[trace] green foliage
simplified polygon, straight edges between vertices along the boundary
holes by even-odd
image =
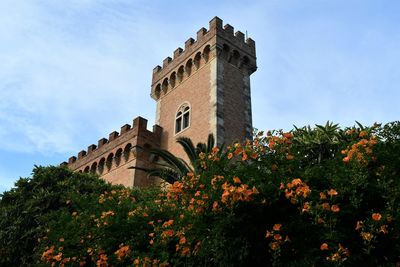
[[[112,187],[94,176],[80,173],[74,173],[63,167],[35,167],[32,178],[20,178],[15,184],[15,188],[1,195],[0,204],[0,266],[27,266],[32,264],[38,243],[38,239],[46,232],[47,215],[70,209],[65,200],[80,200],[76,202],[82,203],[84,199],[96,197],[97,198],[99,193]],[[82,208],[91,208],[82,206]]]
[[[24,258],[24,263],[34,263],[39,266],[107,266],[201,266],[394,266],[400,262],[400,122],[395,122],[382,126],[365,127],[361,125],[344,129],[330,122],[314,127],[295,128],[292,132],[272,131],[255,135],[254,140],[241,144],[233,144],[226,149],[215,148],[212,142],[195,147],[189,139],[181,139],[191,163],[187,170],[179,172],[176,164],[161,166],[179,173],[169,186],[140,189],[113,187],[100,182],[97,186],[92,175],[72,174],[82,178],[67,184],[66,179],[53,177],[71,177],[72,173],[62,168],[41,169],[47,178],[38,182],[36,191],[45,190],[46,194],[33,193],[28,184],[37,179],[37,173],[32,180],[21,180],[17,188],[5,194],[0,205],[2,214],[10,214],[10,218],[3,216],[0,230],[1,253],[11,263],[13,253]],[[40,207],[35,228],[28,224],[29,216],[18,219],[27,209],[24,205]],[[8,244],[23,247],[29,239],[32,247],[20,252],[10,249]],[[22,236],[25,229],[37,229],[28,239]],[[93,180],[84,188],[79,183],[84,179]],[[54,185],[43,185],[46,181]]]

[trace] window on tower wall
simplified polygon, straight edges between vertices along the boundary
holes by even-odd
[[[187,104],[183,104],[178,110],[176,114],[175,125],[175,134],[177,134],[190,126],[190,106]]]

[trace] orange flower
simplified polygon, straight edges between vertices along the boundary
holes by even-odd
[[[326,202],[322,204],[322,208],[325,210],[330,210],[330,206],[328,202]]]
[[[373,237],[373,235],[371,233],[367,232],[361,232],[361,235],[363,239],[367,241],[371,241]]]
[[[179,241],[179,245],[180,243],[181,245],[186,243],[186,238],[183,236],[182,236]]]
[[[362,138],[366,137],[367,135],[368,134],[364,131],[362,131],[359,133],[359,137]]]
[[[293,136],[293,134],[289,133],[283,133],[283,137],[288,138],[286,139],[291,139]]]
[[[320,199],[323,200],[327,198],[325,194],[322,192],[320,192]]]
[[[377,221],[381,220],[382,217],[380,213],[373,213],[372,215],[372,219],[375,221]]]
[[[169,237],[173,236],[174,232],[173,230],[167,230],[163,232],[162,235],[164,237]]]
[[[274,234],[274,238],[273,236],[274,240],[278,241],[282,239],[282,236],[279,234]]]
[[[386,225],[382,225],[381,227],[380,225],[379,232],[380,233],[387,234],[388,232],[387,228],[389,227]]]
[[[275,142],[272,138],[270,141],[269,139],[269,144],[268,145],[271,150],[273,150],[275,146]]]
[[[162,226],[164,227],[168,227],[172,225],[174,221],[174,220],[171,219],[169,220],[165,222],[164,222]]]
[[[190,248],[188,247],[184,247],[183,249],[182,247],[181,254],[181,255],[186,256],[190,254]]]
[[[58,254],[53,257],[53,259],[57,261],[61,261],[62,257],[62,253],[60,251]]]
[[[356,230],[358,230],[362,228],[363,222],[361,221],[357,221],[357,223],[355,229]]]
[[[286,158],[288,160],[293,160],[294,159],[293,155],[287,155]]]
[[[279,189],[281,190],[285,189],[285,187],[284,183],[281,182],[280,185]]]
[[[327,243],[324,243],[320,246],[320,250],[329,250],[329,248]]]
[[[255,186],[253,186],[252,191],[253,194],[259,194],[259,192]]]
[[[49,249],[44,252],[43,251],[42,258],[47,258],[51,257],[54,252],[54,248],[56,247],[52,246],[49,248]]]
[[[242,157],[242,161],[246,161],[248,157],[246,152],[243,152]]]
[[[344,163],[348,163],[350,160],[349,156],[348,156],[344,158],[343,157],[343,161]]]
[[[303,207],[302,212],[308,212],[310,209],[310,205],[307,201],[306,203],[304,203]]]
[[[251,156],[252,159],[256,159],[258,156],[258,154],[256,153],[252,153]]]
[[[272,242],[270,245],[271,249],[274,250],[278,250],[279,248],[279,243],[277,242]]]
[[[130,250],[129,245],[123,246],[123,244],[121,244],[120,247],[114,254],[118,256],[116,257],[120,260],[121,260],[127,256],[130,252]]]
[[[338,195],[338,192],[334,189],[330,189],[327,194],[331,197]]]
[[[339,206],[337,205],[332,205],[331,207],[331,211],[335,213],[339,212],[340,210]]]
[[[280,224],[276,224],[273,226],[273,230],[276,231],[280,231],[282,225]]]
[[[294,186],[297,186],[302,184],[303,183],[301,179],[300,178],[297,178],[293,179],[291,183],[293,187]]]
[[[267,230],[266,233],[265,238],[270,238],[268,237],[272,236],[271,232]]]
[[[216,201],[214,201],[212,206],[213,206],[212,210],[214,211],[218,210],[218,202]]]
[[[235,184],[240,184],[241,182],[241,180],[237,177],[233,177],[233,180]]]
[[[233,157],[233,153],[229,153],[227,157],[229,158],[227,159],[231,159]]]
[[[218,147],[214,147],[213,149],[212,147],[212,153],[214,154],[218,153],[219,149]]]

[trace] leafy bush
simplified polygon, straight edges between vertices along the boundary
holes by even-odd
[[[75,200],[79,199],[78,203],[84,203],[85,199],[97,198],[100,192],[111,189],[112,186],[92,175],[73,172],[64,167],[35,167],[32,178],[21,178],[15,184],[15,188],[1,195],[0,204],[0,266],[30,266],[34,261],[34,255],[37,251],[38,238],[44,235],[48,221],[47,218],[50,214],[57,214],[62,211],[71,209],[66,200]],[[93,208],[83,206],[81,208]]]
[[[232,145],[223,153],[216,147],[196,156],[196,173],[189,173],[171,185],[144,189],[113,187],[104,184],[105,189],[84,197],[70,193],[65,195],[51,212],[42,212],[38,219],[40,229],[32,240],[40,240],[32,249],[35,253],[34,260],[37,265],[74,266],[129,266],[337,266],[393,266],[400,263],[399,223],[400,217],[400,122],[394,122],[383,126],[340,128],[330,122],[323,126],[296,128],[291,132],[273,131],[256,134],[253,141]],[[3,196],[1,205],[3,215],[6,206],[4,200],[8,193]],[[1,224],[11,228],[11,220],[2,220]],[[2,244],[1,252],[10,255]],[[1,231],[0,242],[4,243],[4,235]]]

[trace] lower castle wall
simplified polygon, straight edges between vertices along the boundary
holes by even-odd
[[[124,125],[120,135],[115,132],[110,134],[111,140],[97,148],[93,145],[94,149],[89,149],[87,154],[81,152],[79,158],[71,157],[68,166],[71,170],[82,172],[90,172],[98,174],[103,179],[113,184],[119,184],[130,187],[135,186],[146,186],[155,183],[153,179],[148,178],[146,172],[139,170],[128,168],[135,166],[148,168],[153,166],[149,151],[152,148],[159,148],[162,130],[159,126],[153,126],[153,132],[146,130],[147,122],[144,118],[138,117],[133,121],[133,129]]]

